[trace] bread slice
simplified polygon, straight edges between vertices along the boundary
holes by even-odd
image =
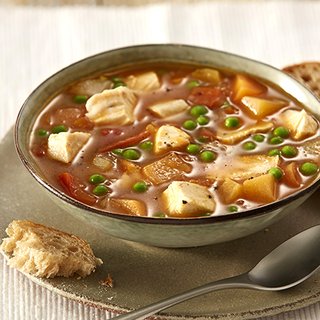
[[[317,97],[320,98],[320,62],[306,62],[302,63],[285,67],[283,70],[284,71],[290,74],[294,77],[299,81],[307,86],[310,90],[314,92]]]
[[[83,277],[87,276],[95,271],[96,267],[102,264],[102,260],[95,257],[90,245],[84,240],[76,236],[48,227],[25,220],[13,220],[5,230],[9,237],[4,239],[0,247],[1,250],[9,257],[8,264],[12,267],[16,268],[21,271],[27,273],[43,278],[51,278],[57,276],[70,277],[76,275]]]

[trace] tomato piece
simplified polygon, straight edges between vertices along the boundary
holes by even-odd
[[[195,104],[205,105],[209,108],[213,108],[221,106],[225,100],[225,96],[221,89],[217,87],[196,87],[191,90],[190,96],[189,94],[188,99],[189,100]]]
[[[79,118],[74,120],[72,125],[71,126],[71,127],[76,129],[91,130],[94,128],[94,124],[85,116]]]
[[[113,149],[124,148],[134,145],[145,139],[150,136],[151,133],[148,131],[144,131],[135,136],[122,140],[116,142],[100,148],[99,151],[101,153],[107,152],[113,150]]]
[[[88,193],[84,190],[81,187],[80,183],[76,180],[74,176],[67,172],[66,172],[59,174],[58,179],[59,182],[67,194],[79,201],[89,205],[93,205],[96,201],[96,198]]]
[[[71,108],[62,108],[57,110],[52,114],[51,118],[51,122],[55,124],[65,124],[69,126],[71,126],[74,121],[84,115],[84,111],[79,108],[69,107]]]

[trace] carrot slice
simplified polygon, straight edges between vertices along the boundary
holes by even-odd
[[[80,183],[76,180],[74,176],[67,172],[66,172],[59,174],[58,179],[59,182],[67,194],[79,201],[89,205],[93,205],[96,201],[96,198],[85,191],[80,187]]]
[[[126,139],[115,142],[106,146],[102,147],[97,151],[100,153],[104,153],[110,151],[114,149],[121,148],[125,148],[136,144],[150,136],[151,133],[150,132],[146,130],[136,135],[137,136],[130,137]]]

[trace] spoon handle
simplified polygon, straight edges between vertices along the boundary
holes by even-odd
[[[194,289],[190,290],[184,292],[171,297],[149,305],[142,308],[113,318],[119,320],[136,320],[143,319],[156,313],[186,300],[214,291],[223,289],[234,288],[248,288],[259,289],[260,287],[252,283],[249,278],[247,273],[241,275],[212,282]]]

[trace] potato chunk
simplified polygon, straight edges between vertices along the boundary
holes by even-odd
[[[243,186],[243,197],[249,200],[260,203],[269,203],[275,201],[277,198],[277,187],[275,178],[270,174],[268,173],[263,175],[250,179],[244,181]]]
[[[121,212],[129,215],[146,216],[147,214],[147,210],[145,204],[141,201],[133,199],[123,199],[113,198],[109,200],[109,204]]]
[[[187,133],[180,129],[170,125],[162,125],[157,131],[155,136],[154,145],[154,152],[157,154],[163,153],[167,151],[178,149],[183,147],[189,144],[190,142],[190,137]]]
[[[128,77],[127,77],[125,81],[128,87],[129,88],[134,90],[149,91],[155,90],[159,89],[161,85],[159,81],[158,77],[156,73],[152,71],[148,72],[147,72],[137,75],[132,75]]]
[[[235,80],[233,84],[233,92],[234,90],[233,98],[235,101],[239,101],[245,96],[256,96],[261,94],[267,91],[267,87],[266,87],[260,83],[252,79],[247,78],[245,75],[241,75],[237,74],[235,77]]]
[[[274,127],[272,126],[274,126],[272,122],[266,122],[262,121],[247,127],[238,131],[230,132],[232,133],[226,132],[218,132],[217,135],[217,139],[222,142],[228,144],[234,144],[243,140],[248,137],[252,134],[257,133],[263,133],[268,131]]]
[[[280,116],[285,126],[287,126],[291,132],[292,138],[296,140],[301,140],[307,137],[311,136],[315,134],[318,126],[316,120],[304,110],[299,111],[290,109],[283,112]]]
[[[179,156],[174,153],[171,153],[160,159],[143,167],[142,171],[146,178],[152,182],[152,183],[157,185],[174,179],[182,179],[185,173],[191,172],[192,168],[189,164],[185,163]]]
[[[91,136],[89,133],[79,132],[72,132],[74,133],[66,132],[61,132],[57,134],[50,134],[48,141],[48,154],[54,159],[64,163],[70,163],[75,157],[80,150],[86,143]]]
[[[242,193],[242,185],[228,178],[227,178],[220,187],[219,190],[220,194],[221,194],[223,199],[225,203],[231,203],[240,198]]]
[[[84,80],[78,83],[77,83],[70,88],[70,92],[73,94],[78,95],[84,95],[91,96],[104,90],[109,89],[112,87],[112,82],[102,75],[100,78],[96,79],[90,79]]]
[[[91,97],[86,103],[86,108],[88,112],[86,115],[89,119],[97,125],[123,125],[130,124],[135,121],[134,114],[134,109],[137,102],[137,97],[133,91],[125,87],[119,87],[115,89],[105,90],[101,93],[96,94]]]
[[[193,77],[202,81],[211,83],[211,84],[215,85],[219,83],[221,79],[220,74],[220,72],[214,69],[208,68],[200,68],[202,69],[197,69],[191,74],[192,76]]]
[[[248,96],[244,96],[241,100],[241,101],[245,107],[246,106],[249,112],[256,118],[262,119],[263,118],[274,113],[282,108],[289,104],[285,101],[279,100],[271,100],[253,97]]]
[[[202,215],[206,213],[212,213],[214,210],[216,205],[212,195],[207,188],[193,183],[180,181],[173,181],[168,187],[162,194],[162,199],[166,210],[169,216],[176,217],[189,217],[198,216]]]
[[[189,105],[182,99],[175,99],[177,100],[173,100],[160,103],[150,106],[148,109],[157,116],[161,118],[164,118],[176,115],[188,109]]]
[[[297,188],[300,186],[301,182],[301,177],[300,177],[297,169],[297,165],[295,162],[291,162],[291,163],[284,167],[284,172],[283,181],[289,186],[293,188]]]

